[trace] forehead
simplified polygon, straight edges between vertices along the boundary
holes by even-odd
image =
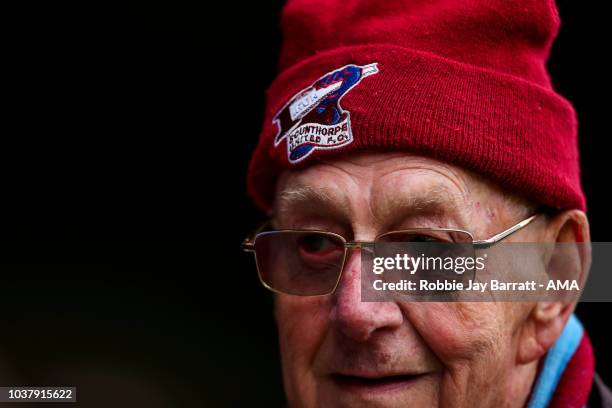
[[[312,212],[332,214],[337,217],[354,217],[367,213],[379,221],[390,221],[393,217],[414,214],[432,214],[460,215],[471,209],[474,204],[474,199],[483,199],[495,192],[476,176],[460,168],[431,159],[413,155],[388,153],[384,154],[374,154],[370,153],[333,161],[319,163],[303,170],[288,172],[282,175],[279,181],[275,202],[275,212],[296,214]]]

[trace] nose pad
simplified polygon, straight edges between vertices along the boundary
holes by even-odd
[[[362,272],[364,255],[367,259],[371,260],[375,251],[373,245],[369,243],[356,241],[358,242],[352,242],[347,245],[347,249],[346,258],[334,293],[338,292],[341,288],[341,287],[351,283],[352,280],[357,280],[359,284],[363,276]]]
[[[354,274],[354,270],[358,265],[360,270],[361,258],[361,247],[356,245],[350,245],[347,249],[346,257],[340,277],[336,290],[340,289],[340,287],[348,282],[347,280],[351,278],[352,274]]]
[[[361,247],[357,246],[351,246],[347,251],[346,257],[336,289],[333,296],[336,309],[347,306],[353,307],[357,306],[361,301]]]

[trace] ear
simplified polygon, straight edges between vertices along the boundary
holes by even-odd
[[[547,216],[547,221],[544,227],[544,238],[545,242],[578,242],[576,243],[590,242],[590,235],[588,219],[585,213],[580,210],[574,209],[561,212],[551,216]]]
[[[581,285],[585,282],[591,262],[591,254],[590,245],[583,245],[590,242],[590,236],[588,220],[585,213],[579,210],[568,210],[549,217],[543,228],[542,238],[544,243],[560,243],[564,250],[554,251],[550,258],[545,261],[549,264],[553,264],[557,262],[569,263],[573,277],[579,281]],[[530,309],[521,331],[517,358],[519,363],[524,364],[537,360],[544,355],[560,335],[576,305],[576,300],[566,302],[560,301],[539,301]],[[563,257],[561,261],[556,257]]]

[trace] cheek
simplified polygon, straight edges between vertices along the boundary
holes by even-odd
[[[298,343],[305,343],[307,339],[315,339],[326,329],[329,315],[328,311],[329,309],[324,297],[304,297],[277,295],[275,302],[275,315],[280,333],[292,338],[297,336],[303,340]]]
[[[312,298],[306,298],[277,295],[275,302],[275,313],[279,334],[279,342],[282,362],[286,375],[302,377],[311,375],[312,365],[317,352],[326,335],[328,328],[329,307],[324,297]]]
[[[469,303],[439,303],[423,302],[402,305],[412,324],[435,354],[447,365],[457,361],[463,362],[476,359],[483,355],[487,355],[487,359],[491,359],[494,355],[505,349],[504,345],[511,339],[505,325],[505,312],[501,304],[475,302]]]

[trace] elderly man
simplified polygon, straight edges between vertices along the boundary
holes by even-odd
[[[589,339],[573,313],[575,302],[362,302],[359,245],[350,242],[375,241],[385,233],[418,228],[468,231],[475,240],[488,239],[503,231],[513,231],[506,241],[589,243],[589,229],[579,177],[575,114],[570,104],[553,90],[544,64],[560,23],[553,1],[459,0],[444,1],[360,0],[290,0],[283,10],[282,23],[284,38],[279,75],[269,89],[266,115],[260,141],[250,164],[248,190],[255,203],[271,216],[267,231],[246,239],[245,248],[255,251],[261,282],[274,292],[285,390],[290,407],[442,407],[577,407],[610,404],[610,393],[594,373],[594,361]],[[322,265],[314,274],[299,277],[271,262],[271,258]],[[589,257],[576,250],[576,263],[588,270]]]

